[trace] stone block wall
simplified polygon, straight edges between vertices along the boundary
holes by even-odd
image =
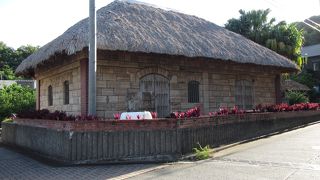
[[[220,106],[229,107],[235,106],[235,81],[238,79],[253,82],[254,105],[263,104],[273,104],[276,102],[275,83],[275,77],[281,73],[275,68],[255,65],[234,63],[230,61],[215,60],[203,58],[190,58],[179,56],[174,56],[154,54],[121,52],[122,51],[98,51],[97,82],[97,115],[100,117],[112,118],[114,113],[129,111],[141,111],[145,110],[142,104],[142,94],[139,89],[140,83],[140,79],[149,74],[157,74],[169,80],[169,107],[170,111],[184,111],[195,106],[200,106],[203,114],[217,110]],[[39,105],[40,109],[46,108],[52,111],[57,110],[63,110],[71,114],[86,114],[87,104],[86,97],[86,72],[81,70],[81,63],[87,63],[87,55],[84,50],[80,55],[56,57],[51,65],[44,65],[36,71],[36,79],[38,80],[40,93],[39,94],[40,100]],[[199,81],[199,103],[188,103],[188,81]],[[70,82],[70,105],[63,105],[63,82],[67,80]],[[48,87],[50,84],[53,88],[53,106],[48,106]]]
[[[65,62],[60,65],[56,67],[46,69],[42,69],[42,71],[37,73],[37,79],[39,83],[40,95],[39,93],[40,99],[40,109],[48,109],[52,111],[58,110],[65,111],[69,114],[73,114],[78,115],[80,114],[80,73],[80,62],[75,60],[71,61]],[[66,81],[69,81],[69,104],[64,105],[63,83]],[[53,105],[48,107],[48,88],[51,84],[52,88],[53,96]]]
[[[217,110],[220,106],[233,107],[235,103],[235,81],[238,79],[245,79],[253,82],[254,100],[254,105],[263,104],[275,104],[275,76],[281,72],[275,70],[274,68],[228,62],[198,58],[189,58],[177,56],[170,56],[149,54],[137,53],[115,52],[99,51],[98,56],[97,85],[97,112],[98,116],[107,117],[112,117],[114,113],[128,111],[139,111],[144,110],[141,106],[141,94],[139,94],[139,81],[143,76],[154,73],[161,75],[169,79],[170,85],[170,111],[184,111],[196,105],[200,105],[204,113]],[[200,82],[199,93],[199,103],[188,103],[188,82],[194,80]]]

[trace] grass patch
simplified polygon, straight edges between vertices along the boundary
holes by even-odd
[[[195,152],[195,156],[196,160],[202,160],[210,158],[210,153],[212,149],[211,149],[209,145],[207,145],[204,147],[201,146],[199,142],[198,145],[198,147],[193,148],[194,152]]]

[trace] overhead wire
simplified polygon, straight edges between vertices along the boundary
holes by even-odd
[[[319,24],[315,22],[309,18],[308,18],[305,20],[301,22],[303,23],[309,27],[319,32],[320,34],[320,24]],[[280,6],[278,6],[279,4],[277,1],[273,0],[265,0],[265,1],[274,7],[278,9],[280,9]],[[310,21],[312,23],[312,24],[309,23],[304,21]],[[319,7],[320,5],[320,0],[319,1]],[[313,24],[317,25],[316,26],[312,25]],[[319,28],[316,27],[318,26]]]

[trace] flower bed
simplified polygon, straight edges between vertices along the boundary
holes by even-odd
[[[20,147],[52,160],[59,161],[70,164],[74,164],[132,162],[165,162],[177,160],[183,154],[190,153],[197,144],[208,145],[214,147],[258,137],[272,133],[298,127],[316,121],[320,120],[320,111],[316,110],[309,111],[275,112],[232,114],[213,116],[206,116],[187,118],[173,118],[150,120],[104,120],[82,121],[67,121],[39,119],[30,119],[18,118],[14,119],[14,123],[3,123],[3,143]]]
[[[209,112],[210,117],[216,116],[239,115],[241,116],[245,114],[252,113],[278,112],[303,111],[318,110],[320,107],[319,103],[303,103],[291,105],[291,106],[287,104],[283,103],[282,104],[272,105],[260,105],[256,106],[253,110],[242,110],[235,106],[232,108],[220,107],[218,111],[214,112]],[[37,119],[63,121],[110,121],[110,119],[106,119],[93,116],[80,116],[68,115],[63,111],[57,111],[51,112],[45,108],[41,110],[34,110],[22,112],[17,114],[17,117],[21,119]],[[157,117],[157,112],[151,112],[153,120],[158,120],[171,119],[169,120],[179,119],[183,120],[184,119],[197,118],[199,119],[206,118],[206,116],[201,116],[200,107],[195,107],[190,109],[185,112],[172,112],[168,118],[161,119]],[[133,120],[140,121],[144,121],[144,119],[138,115],[134,117],[127,115],[126,120],[132,121]],[[119,120],[121,115],[119,112],[114,115],[114,120]]]
[[[309,116],[319,115],[320,111],[316,110],[311,111],[280,112],[275,113],[273,112],[253,113],[237,114],[232,114],[217,116],[205,116],[189,118],[168,118],[149,120],[103,120],[81,121],[58,121],[42,119],[32,119],[18,118],[14,119],[14,123],[31,126],[47,128],[51,129],[55,129],[67,131],[114,131],[137,130],[150,130],[167,129],[188,128],[192,127],[213,126],[234,123],[242,122],[263,121],[279,119],[279,120],[284,119],[299,117],[303,118]]]
[[[115,119],[108,119],[98,118],[94,116],[77,116],[67,115],[65,112],[57,111],[51,113],[46,109],[38,111],[29,111],[18,114],[14,121],[15,123],[24,125],[69,131],[114,131],[137,130],[148,130],[169,129],[188,128],[192,127],[213,126],[233,123],[258,121],[265,120],[284,119],[309,116],[320,114],[319,108],[319,104],[315,103],[302,103],[289,106],[288,104],[270,105],[263,106],[259,104],[254,110],[248,111],[241,110],[236,107],[230,108],[221,108],[216,112],[212,112],[205,116],[200,116],[200,110],[198,107],[192,108],[185,112],[175,112],[171,113],[170,118],[157,118],[150,120],[139,119],[132,120],[131,117],[126,120],[119,120],[119,114],[115,114]],[[156,113],[152,113],[152,117],[156,117]]]

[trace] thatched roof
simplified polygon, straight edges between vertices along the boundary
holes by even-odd
[[[293,91],[308,91],[311,89],[305,85],[300,83],[293,80],[288,79],[288,80],[283,81],[282,86],[282,90]]]
[[[206,20],[193,16],[172,11],[168,11],[143,4],[120,1],[115,1],[97,11],[97,48],[104,50],[118,50],[123,51],[153,53],[173,55],[180,55],[188,57],[203,57],[222,60],[229,60],[240,63],[248,63],[273,66],[296,70],[297,66],[288,59],[239,35]],[[77,23],[61,35],[24,60],[16,70],[16,74],[24,74],[34,70],[40,64],[44,62],[57,53],[65,53],[69,55],[73,54],[88,46],[88,17]]]

